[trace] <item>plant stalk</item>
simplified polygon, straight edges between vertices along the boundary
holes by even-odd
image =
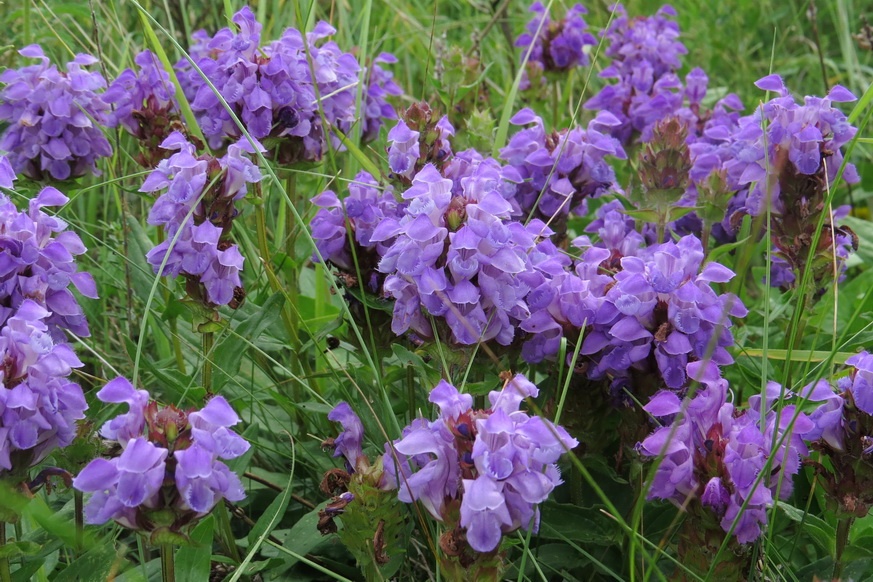
[[[214,332],[208,332],[206,333],[202,333],[202,349],[204,360],[202,372],[202,381],[207,394],[212,394],[212,386],[213,366],[211,353],[214,342]]]
[[[0,582],[12,582],[12,579],[10,567],[10,563],[8,557],[0,557]],[[6,545],[7,541],[6,534],[6,522],[0,521],[0,548]]]
[[[855,518],[853,517],[844,517],[839,519],[837,524],[835,544],[834,566],[831,578],[836,581],[841,580],[844,564],[842,558],[844,550],[848,542],[851,529]]]
[[[79,553],[83,550],[84,513],[83,494],[80,490],[74,490],[74,507],[75,529],[75,536],[76,552]]]
[[[162,544],[160,547],[161,558],[162,580],[164,582],[176,582],[175,570],[174,547],[172,544]]]

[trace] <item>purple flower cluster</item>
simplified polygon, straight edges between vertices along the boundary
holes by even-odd
[[[612,133],[626,145],[637,131],[645,142],[655,122],[672,114],[681,107],[683,96],[681,81],[676,74],[681,65],[680,56],[687,53],[687,49],[679,40],[679,27],[670,17],[676,17],[675,9],[666,4],[653,16],[646,18],[630,18],[622,5],[616,5],[614,18],[609,28],[601,33],[606,36],[609,46],[604,53],[614,61],[598,75],[607,79],[616,79],[615,83],[604,87],[597,95],[584,104],[586,109],[610,111],[620,122]],[[691,91],[694,96],[693,85]]]
[[[143,124],[143,112],[148,111],[155,113],[161,112],[165,113],[176,108],[175,95],[175,88],[168,73],[162,68],[156,56],[148,49],[135,56],[135,63],[139,69],[135,72],[129,68],[124,70],[109,86],[103,97],[105,101],[114,105],[114,110],[109,114],[108,127],[121,126],[132,135],[140,139],[148,138],[145,132],[149,128]]]
[[[386,100],[387,96],[401,93],[389,74],[379,65],[392,62],[388,54],[379,55],[368,76],[352,54],[343,52],[333,41],[321,42],[337,32],[327,22],[320,22],[305,36],[295,29],[288,28],[279,40],[261,47],[261,25],[247,6],[232,17],[240,32],[224,28],[211,37],[202,32],[194,36],[197,43],[191,52],[196,64],[218,91],[252,136],[263,141],[282,163],[321,160],[327,146],[326,137],[334,127],[346,131],[356,122],[355,114],[356,88],[362,77],[368,84],[364,91],[362,136],[366,139],[376,138],[384,117],[393,118],[394,114]],[[182,85],[210,146],[214,148],[239,140],[242,134],[217,96],[196,70],[185,61],[178,64]]]
[[[2,359],[0,366],[0,475],[20,474],[40,461],[55,448],[68,446],[76,435],[76,421],[83,418],[87,405],[80,386],[68,379],[73,369],[83,365],[68,344],[54,340],[49,325],[50,312],[33,300],[25,299],[11,316],[7,315],[0,333],[0,352]]]
[[[743,317],[747,312],[739,299],[731,294],[716,294],[711,283],[724,283],[733,278],[734,272],[713,261],[702,266],[704,255],[700,241],[692,235],[658,245],[638,249],[636,255],[618,256],[623,252],[632,251],[639,235],[622,238],[621,231],[628,232],[628,221],[613,206],[606,206],[598,226],[604,238],[603,247],[592,247],[585,251],[576,267],[577,273],[587,284],[590,328],[581,347],[581,353],[589,363],[588,374],[595,379],[608,377],[613,379],[629,375],[632,370],[647,371],[655,364],[667,387],[680,390],[687,385],[686,364],[696,360],[707,360],[719,365],[730,364],[733,360],[725,348],[733,344],[731,317]]]
[[[703,386],[693,398],[683,403],[674,392],[661,391],[643,408],[654,417],[666,420],[668,424],[657,429],[639,445],[638,449],[644,457],[659,460],[648,495],[648,499],[667,499],[683,508],[691,501],[717,517],[723,530],[732,531],[740,544],[752,542],[760,536],[762,526],[767,523],[767,511],[777,499],[787,499],[793,488],[793,476],[799,471],[801,455],[809,454],[803,439],[815,430],[814,422],[804,413],[797,412],[794,405],[785,405],[777,412],[775,406],[780,397],[789,397],[778,384],[770,383],[764,395],[751,396],[747,410],[739,411],[728,399],[728,382],[721,378],[717,367],[711,363],[693,362],[687,365],[687,374]]]
[[[620,143],[609,134],[621,122],[611,113],[601,112],[588,125],[587,130],[578,127],[558,133],[547,134],[542,119],[526,108],[517,113],[511,120],[513,124],[526,127],[517,132],[500,152],[501,159],[518,171],[522,180],[516,198],[524,216],[537,216],[548,222],[565,217],[571,212],[584,216],[587,212],[586,199],[610,192],[620,192],[614,171],[605,158],[609,156],[626,160],[626,155]]]
[[[432,516],[441,521],[450,521],[446,504],[460,498],[460,527],[464,528],[469,546],[477,552],[490,552],[497,548],[503,535],[519,529],[537,531],[539,525],[537,505],[546,500],[554,488],[561,483],[557,462],[561,454],[579,444],[565,430],[538,416],[530,416],[519,408],[522,399],[536,397],[539,390],[522,375],[515,375],[502,389],[489,394],[490,410],[473,410],[471,396],[459,393],[455,387],[443,381],[434,388],[428,399],[440,409],[439,417],[433,421],[418,419],[404,429],[402,438],[385,445],[383,486],[398,490],[399,499],[409,504],[419,500]]]
[[[575,67],[589,66],[589,59],[584,47],[598,44],[595,37],[587,31],[588,26],[583,17],[588,11],[578,3],[568,10],[563,20],[552,22],[542,2],[535,2],[529,9],[535,16],[526,26],[527,32],[519,36],[515,43],[516,47],[530,47],[522,51],[522,58],[529,53],[526,72],[520,87],[523,90],[530,88],[530,78],[542,78],[544,73],[566,72]]]
[[[165,276],[177,277],[181,274],[189,281],[203,286],[206,294],[199,298],[213,305],[230,305],[241,287],[240,274],[244,259],[236,245],[227,240],[234,219],[239,213],[233,204],[247,194],[247,185],[261,181],[261,174],[257,166],[245,155],[249,152],[247,139],[229,146],[224,157],[197,156],[195,147],[178,132],[173,132],[160,146],[176,152],[149,174],[139,191],[146,192],[163,192],[156,201],[149,215],[148,223],[165,227],[166,239],[148,253],[147,257],[155,272]]]
[[[125,403],[130,407],[128,412],[106,423],[100,431],[104,438],[117,441],[122,450],[120,456],[110,459],[98,458],[91,461],[72,482],[75,488],[86,493],[92,493],[85,510],[86,522],[98,525],[112,519],[128,528],[152,531],[162,526],[179,533],[207,513],[223,499],[237,502],[246,496],[239,478],[221,461],[237,458],[248,450],[250,444],[229,428],[241,420],[222,396],[214,396],[202,410],[181,411],[173,407],[159,408],[145,390],[137,390],[122,376],[106,384],[96,395],[101,401],[109,403]],[[173,519],[167,521],[166,510],[172,511]]]
[[[525,225],[511,221],[513,206],[503,195],[503,175],[491,165],[479,163],[469,176],[454,180],[443,177],[430,163],[414,177],[411,187],[401,195],[408,203],[401,220],[386,219],[371,234],[372,241],[395,240],[379,262],[379,270],[387,275],[383,289],[395,299],[392,329],[398,335],[410,330],[424,338],[433,338],[434,332],[429,316],[442,318],[448,326],[453,342],[467,345],[494,339],[502,345],[510,345],[515,338],[517,326],[531,314],[526,298],[542,277],[533,267],[530,251],[539,243],[539,236],[552,234],[539,220]],[[551,254],[558,254],[553,244]]]
[[[366,285],[369,291],[376,293],[380,292],[380,279],[375,272],[378,262],[393,242],[393,238],[376,241],[371,240],[374,230],[385,220],[400,220],[405,204],[397,202],[391,187],[381,188],[376,180],[367,172],[361,172],[349,183],[347,196],[341,201],[334,191],[328,190],[311,199],[312,203],[320,209],[310,223],[317,249],[324,260],[349,273],[355,274],[355,265],[346,229],[346,219],[354,238],[355,255],[362,275],[370,275]],[[314,255],[312,260],[317,261],[318,257]]]
[[[19,51],[22,56],[33,59],[40,59],[41,63],[17,69],[8,69],[0,75],[0,83],[5,85],[0,94],[0,120],[8,124],[0,141],[0,149],[9,152],[11,165],[16,172],[37,180],[47,179],[62,180],[79,177],[91,172],[97,175],[96,159],[112,155],[112,148],[99,127],[106,124],[108,105],[97,91],[105,88],[106,82],[100,73],[88,71],[85,67],[96,63],[98,59],[86,54],[78,54],[67,66],[67,72],[61,72],[50,61],[38,45],[30,45]]]
[[[856,101],[856,97],[843,87],[836,84],[825,98],[806,96],[802,105],[795,101],[778,75],[771,75],[756,82],[756,86],[763,90],[776,92],[779,96],[766,103],[752,114],[740,120],[738,130],[730,144],[730,153],[723,165],[731,180],[740,187],[755,184],[746,202],[746,211],[753,216],[765,212],[768,192],[770,196],[771,212],[781,214],[786,211],[786,204],[803,203],[804,192],[781,192],[786,180],[780,179],[794,173],[807,176],[824,175],[829,183],[833,183],[843,162],[842,147],[852,139],[857,131],[833,104]],[[860,180],[854,164],[846,163],[843,180],[852,185]]]
[[[453,155],[450,140],[456,131],[449,121],[448,116],[444,116],[434,123],[431,120],[431,110],[425,105],[415,104],[405,112],[404,117],[388,132],[388,164],[394,178],[406,184],[429,162],[441,167]],[[416,128],[410,128],[407,121]]]
[[[65,205],[69,199],[53,187],[46,187],[32,199],[26,212],[19,211],[8,197],[0,194],[0,270],[0,326],[15,314],[26,301],[34,301],[49,311],[44,320],[54,340],[62,341],[64,337],[63,328],[81,336],[90,336],[87,320],[81,307],[70,289],[71,285],[86,297],[97,299],[96,283],[89,273],[77,270],[76,257],[85,253],[86,249],[78,235],[67,229],[67,223],[58,217],[44,212],[42,208]],[[11,185],[14,177],[4,159],[0,158],[0,186]]]

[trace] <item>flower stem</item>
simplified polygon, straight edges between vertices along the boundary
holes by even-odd
[[[208,332],[206,333],[202,333],[202,349],[204,360],[202,372],[202,381],[207,394],[212,394],[212,377],[213,369],[212,356],[211,352],[214,344],[214,336],[213,332]]]
[[[12,582],[12,580],[9,559],[6,557],[0,557],[0,582]],[[0,549],[7,543],[6,532],[6,522],[0,521]]]
[[[176,578],[175,573],[174,548],[172,544],[162,544],[160,547],[161,558],[162,580],[164,582],[175,582]]]
[[[848,542],[850,531],[854,521],[855,517],[844,517],[839,520],[837,524],[835,544],[834,564],[832,576],[832,580],[840,580],[842,576],[843,566],[844,566],[842,558],[844,550]]]
[[[75,528],[75,548],[77,553],[81,552],[83,547],[84,514],[83,501],[83,492],[74,489],[74,506]]]

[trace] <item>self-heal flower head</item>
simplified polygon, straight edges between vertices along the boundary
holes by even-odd
[[[407,186],[426,164],[432,164],[440,171],[444,163],[448,162],[452,155],[451,138],[456,133],[447,116],[436,119],[436,113],[424,102],[415,103],[401,113],[400,118],[388,134],[389,146],[387,152],[389,167],[392,173],[392,178]]]
[[[260,170],[248,157],[248,142],[231,145],[223,157],[197,156],[195,147],[178,132],[173,132],[160,146],[176,152],[158,165],[146,179],[140,192],[162,192],[149,213],[148,223],[165,227],[166,239],[146,254],[156,273],[172,277],[182,275],[195,285],[186,287],[190,294],[193,289],[199,295],[194,298],[213,305],[238,305],[242,287],[240,276],[244,260],[237,246],[228,240],[233,220],[240,213],[234,204],[246,195],[248,185],[262,180]]]
[[[792,396],[775,383],[769,385],[764,399],[758,394],[749,399],[749,409],[741,412],[728,400],[729,386],[713,363],[693,362],[687,365],[687,375],[699,382],[701,387],[690,401],[682,403],[673,392],[661,391],[643,408],[654,417],[673,421],[657,429],[636,447],[645,458],[654,459],[659,463],[647,498],[668,500],[684,508],[698,499],[703,510],[715,514],[724,532],[732,530],[739,543],[750,543],[759,537],[766,522],[768,509],[779,499],[785,499],[791,494],[793,477],[799,470],[801,456],[809,453],[802,439],[814,430],[814,423],[803,413],[797,413],[794,405],[777,406],[778,400]]]
[[[399,60],[392,54],[384,52],[378,55],[364,73],[367,88],[364,92],[363,115],[363,123],[361,135],[362,142],[367,143],[374,141],[379,137],[380,130],[387,120],[393,120],[397,118],[396,110],[388,101],[389,96],[398,96],[403,94],[401,87],[395,82],[393,73],[386,66],[396,64]],[[348,135],[352,129],[348,122],[340,122],[340,129]]]
[[[542,120],[529,109],[522,109],[511,119],[511,123],[525,127],[517,132],[500,152],[501,159],[519,172],[521,180],[516,197],[522,216],[534,216],[554,225],[554,229],[561,232],[570,212],[583,216],[587,213],[587,199],[597,197],[608,192],[621,192],[613,169],[605,158],[627,159],[620,143],[610,135],[610,128],[620,122],[611,113],[601,112],[588,125],[587,129],[577,127],[559,132],[547,133]]]
[[[561,454],[579,444],[565,430],[537,416],[531,417],[519,407],[524,399],[538,395],[538,389],[521,374],[505,382],[503,389],[489,393],[490,410],[472,410],[472,398],[443,381],[431,392],[430,401],[438,405],[440,413],[436,421],[418,419],[404,429],[402,438],[386,445],[384,460],[386,471],[386,487],[397,488],[399,500],[410,503],[419,500],[432,516],[441,521],[448,522],[447,504],[460,498],[460,521],[457,525],[464,529],[469,547],[478,552],[491,552],[497,548],[503,535],[519,529],[538,528],[538,504],[543,502],[561,481],[556,463]]]
[[[124,378],[119,377],[107,384],[97,395],[100,400],[110,403],[126,403],[129,408],[127,412],[107,422],[101,430],[102,437],[119,442],[122,453],[113,459],[96,458],[87,465],[73,481],[74,488],[92,494],[85,511],[87,522],[97,524],[112,520],[132,529],[143,529],[150,533],[157,528],[166,528],[173,532],[182,534],[223,499],[237,502],[246,496],[238,476],[222,461],[237,458],[248,450],[250,444],[230,429],[241,420],[222,396],[213,397],[201,410],[182,411],[171,406],[160,408],[144,390],[137,390]],[[168,511],[172,513],[173,519],[169,524],[165,513],[160,526],[149,516]]]
[[[394,239],[373,241],[371,237],[379,225],[388,220],[400,220],[405,203],[398,202],[391,187],[382,188],[368,172],[360,172],[348,186],[348,194],[341,200],[334,191],[326,190],[311,200],[319,209],[309,225],[321,258],[348,273],[358,276],[352,256],[356,258],[367,288],[372,292],[379,292],[381,278],[375,272],[375,268],[381,258],[387,251]],[[351,242],[347,233],[346,219],[353,237]],[[318,260],[318,256],[313,254],[313,261]],[[354,245],[354,255],[350,249]]]
[[[630,369],[646,370],[652,353],[659,374],[667,388],[680,389],[687,385],[686,364],[696,360],[707,360],[719,365],[729,364],[733,361],[726,348],[734,344],[730,329],[734,317],[744,317],[747,312],[740,299],[731,294],[717,294],[712,287],[712,283],[723,283],[733,279],[734,273],[718,263],[711,262],[703,266],[703,250],[699,240],[690,234],[675,243],[671,241],[639,250],[638,256],[627,256],[605,266],[620,269],[612,276],[613,284],[592,287],[602,298],[594,298],[596,316],[589,323],[592,327],[583,342],[580,353],[590,359],[589,376],[596,379],[607,377],[613,378],[627,375]],[[577,270],[583,278],[598,279],[602,274],[584,267],[587,256],[583,254],[583,262]],[[595,259],[608,260],[611,253],[593,254]]]
[[[334,127],[346,132],[356,122],[355,109],[358,83],[365,83],[361,104],[363,121],[362,138],[371,139],[378,133],[382,118],[393,118],[393,113],[385,100],[386,96],[399,93],[399,89],[381,65],[391,62],[391,55],[379,55],[369,71],[363,69],[352,54],[343,52],[335,42],[328,40],[337,31],[326,22],[318,22],[311,32],[304,34],[293,28],[286,29],[279,40],[261,46],[261,27],[250,8],[245,7],[232,17],[239,31],[224,28],[211,37],[203,32],[195,34],[196,45],[192,51],[196,63],[253,137],[265,142],[269,151],[283,164],[305,161],[319,161],[327,150],[329,140],[335,148],[342,149],[340,141],[332,132]],[[243,137],[238,127],[213,91],[185,60],[177,64],[185,93],[211,147],[218,148],[229,141],[233,143]]]
[[[595,38],[588,30],[588,26],[583,17],[588,12],[582,5],[577,4],[570,8],[561,21],[552,21],[542,2],[535,2],[529,9],[534,15],[532,20],[526,25],[526,32],[519,36],[515,43],[515,47],[522,47],[522,60],[529,53],[527,61],[529,70],[525,74],[520,87],[523,90],[530,88],[530,76],[542,77],[542,73],[556,73],[565,72],[575,67],[589,66],[589,59],[584,47],[598,44]]]
[[[80,336],[90,336],[88,324],[83,311],[71,289],[75,288],[83,296],[94,299],[98,297],[95,281],[90,273],[78,270],[76,257],[86,253],[86,248],[77,234],[67,229],[68,224],[56,215],[47,213],[42,209],[65,205],[69,199],[53,187],[46,187],[30,200],[27,211],[20,211],[7,196],[0,194],[0,269],[0,326],[27,300],[35,301],[50,312],[44,321],[57,341],[64,340],[64,328]]]
[[[20,474],[40,461],[55,449],[69,446],[76,434],[76,421],[82,419],[87,406],[81,388],[69,380],[72,370],[83,365],[68,344],[54,340],[47,322],[50,312],[33,300],[25,299],[12,316],[6,319],[0,331],[0,430],[0,475]]]
[[[647,140],[647,132],[655,123],[679,109],[682,103],[682,84],[675,72],[681,67],[681,55],[687,54],[687,49],[679,40],[679,26],[669,17],[675,17],[676,11],[666,4],[653,16],[645,18],[630,18],[622,5],[618,4],[614,7],[615,15],[608,29],[602,32],[609,44],[604,55],[613,59],[612,63],[601,72],[599,76],[606,79],[615,79],[614,83],[606,86],[594,97],[584,104],[585,109],[609,111],[619,120],[619,124],[613,127],[613,135],[626,145],[631,141],[635,133],[642,135],[643,142]]]
[[[120,126],[136,137],[144,139],[141,116],[143,111],[166,112],[176,107],[175,100],[175,86],[172,82],[168,73],[161,68],[156,56],[149,49],[137,54],[134,60],[138,70],[126,69],[110,84],[103,99],[115,106],[109,117],[109,127]]]
[[[61,180],[80,177],[88,173],[100,174],[95,164],[98,158],[112,155],[112,148],[99,127],[107,123],[108,105],[98,92],[106,87],[106,81],[99,72],[89,71],[85,68],[98,62],[96,58],[86,54],[79,54],[67,64],[67,72],[62,72],[52,64],[38,45],[30,45],[18,52],[28,59],[38,59],[41,63],[17,69],[8,69],[0,75],[0,84],[5,85],[0,92],[0,120],[8,124],[0,140],[0,149],[9,152],[9,159],[16,172],[36,180],[50,179]]]
[[[833,87],[825,98],[807,96],[801,105],[792,97],[778,75],[771,75],[757,81],[756,86],[763,90],[776,92],[778,96],[759,107],[752,115],[742,118],[728,146],[730,154],[723,162],[723,168],[729,180],[739,189],[748,189],[742,213],[757,216],[769,211],[771,218],[770,230],[774,249],[772,282],[785,289],[794,287],[812,251],[813,281],[816,290],[820,292],[832,276],[835,253],[838,270],[842,270],[849,249],[857,246],[857,238],[836,223],[842,216],[824,203],[844,163],[842,148],[851,141],[857,131],[835,104],[856,101],[855,96],[839,85]],[[857,183],[860,179],[854,165],[846,162],[841,175],[846,184]],[[809,249],[824,212],[824,225],[817,249]]]
[[[383,289],[395,299],[392,329],[398,335],[411,331],[424,338],[432,338],[435,333],[427,314],[437,319],[438,326],[447,326],[451,341],[467,345],[494,339],[501,345],[510,345],[516,337],[519,323],[531,316],[526,297],[543,275],[535,271],[530,252],[541,237],[552,233],[538,220],[525,225],[511,221],[514,205],[504,197],[508,192],[502,185],[502,177],[488,164],[479,163],[468,168],[470,175],[447,179],[430,163],[414,177],[411,187],[401,195],[409,202],[400,220],[386,220],[375,229],[371,237],[373,241],[396,238],[379,263],[379,271],[387,274]]]

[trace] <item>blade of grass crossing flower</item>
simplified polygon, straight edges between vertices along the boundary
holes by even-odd
[[[136,2],[144,32],[152,49],[160,61],[175,87],[175,95],[188,129],[201,141],[208,150],[208,146],[201,129],[197,122],[179,81],[174,68],[156,34],[149,20],[153,18]],[[173,41],[176,46],[180,48],[177,42]],[[169,34],[164,30],[164,34]]]

